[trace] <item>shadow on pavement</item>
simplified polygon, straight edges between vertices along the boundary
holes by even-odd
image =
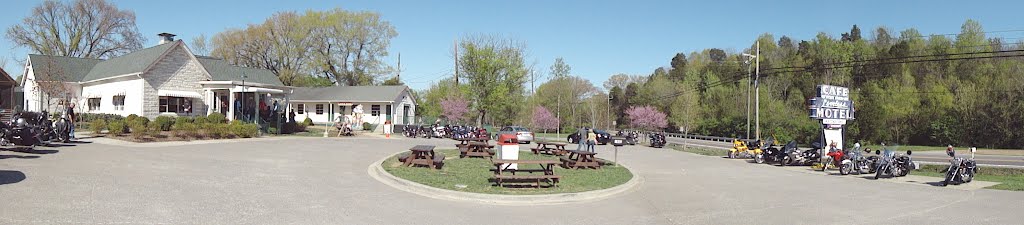
[[[69,147],[78,146],[74,144],[58,143],[51,143],[47,144],[44,144],[45,147]]]
[[[40,156],[33,155],[29,156],[15,155],[0,155],[0,159],[16,158],[17,159],[31,159],[40,158]]]
[[[16,152],[32,154],[53,154],[59,152],[59,150],[47,149],[39,149],[19,148],[12,148],[11,151]]]
[[[23,172],[17,171],[0,170],[0,185],[2,185],[16,183],[20,182],[26,179],[26,175]]]

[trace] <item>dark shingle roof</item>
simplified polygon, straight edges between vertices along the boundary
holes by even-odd
[[[246,77],[245,81],[272,85],[283,85],[276,75],[269,70],[249,68],[233,66],[226,61],[210,57],[201,56],[197,56],[197,58],[204,68],[210,73],[212,80],[217,81],[240,81],[243,71]]]
[[[297,101],[334,101],[357,102],[388,102],[395,101],[408,87],[403,85],[401,86],[337,86],[317,88],[299,87],[295,88],[293,93],[289,99]]]
[[[133,73],[140,73],[157,60],[176,44],[176,42],[171,42],[129,53],[125,55],[105,60],[97,64],[81,81],[89,81]]]
[[[47,75],[66,71],[67,76],[65,82],[83,82],[134,73],[140,73],[159,59],[180,41],[176,41],[144,49],[121,56],[105,60],[68,57],[59,56],[29,55],[37,79],[48,80]],[[223,60],[215,58],[202,56],[196,56],[200,64],[210,73],[212,80],[217,81],[240,81],[243,73],[247,76],[246,81],[251,82],[272,85],[283,85],[276,75],[268,70],[233,66]]]
[[[36,80],[62,80],[68,82],[79,82],[102,60],[96,59],[77,58],[71,57],[29,54],[29,59],[32,65],[33,72]]]

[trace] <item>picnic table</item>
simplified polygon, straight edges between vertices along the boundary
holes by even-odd
[[[567,152],[565,148],[566,144],[567,143],[548,142],[540,141],[535,143],[537,143],[537,147],[531,149],[534,154],[538,154],[543,153],[551,155],[565,155]]]
[[[410,153],[403,161],[405,166],[412,166],[421,165],[426,166],[430,168],[440,169],[443,164],[444,154],[436,153],[432,150],[436,147],[432,145],[417,145],[410,149]],[[402,157],[399,158],[402,160]]]
[[[581,168],[589,168],[600,169],[601,166],[599,161],[597,161],[595,157],[596,153],[595,152],[572,150],[568,150],[569,154],[568,156],[564,156],[558,157],[562,163],[563,167],[576,169]]]
[[[465,147],[467,145],[471,142],[487,142],[491,139],[487,138],[464,138],[460,139],[455,139],[461,143],[457,144],[456,143],[456,147],[461,148]]]
[[[492,159],[492,164],[496,167],[491,170],[495,172],[494,177],[495,182],[499,187],[503,187],[503,183],[508,182],[534,182],[534,187],[537,188],[541,187],[540,182],[543,181],[548,183],[550,187],[556,186],[561,177],[559,175],[555,175],[553,168],[555,164],[560,164],[560,161],[552,160],[514,160]],[[540,166],[540,169],[510,169],[506,168],[513,163],[519,164],[520,168],[524,165],[531,164],[535,164]],[[529,175],[517,175],[516,172],[526,172],[531,174]],[[540,172],[544,175],[532,175],[536,172]]]
[[[493,150],[494,146],[489,144],[485,142],[481,142],[471,141],[463,147],[460,147],[460,158],[469,157],[490,157],[495,154]]]

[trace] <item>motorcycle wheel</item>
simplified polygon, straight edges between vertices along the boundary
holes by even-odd
[[[786,166],[788,163],[790,159],[788,155],[784,156],[783,157],[783,158],[778,161],[778,166]]]
[[[901,177],[905,176],[909,174],[909,168],[908,168],[905,166],[897,166],[897,167],[899,170],[899,172],[895,175]]]
[[[759,154],[760,155],[756,155],[754,158],[755,163],[761,164],[765,162],[764,156]]]
[[[832,164],[832,160],[827,160],[826,162],[822,164],[821,172],[822,171],[827,171],[828,167]]]
[[[880,169],[876,169],[874,178],[875,180],[879,179],[884,169],[878,168]]]
[[[727,153],[727,157],[731,159],[736,158],[736,155],[734,151],[730,151]]]
[[[847,175],[851,173],[852,169],[852,164],[850,163],[843,163],[840,167],[840,174],[843,175]]]
[[[948,186],[949,182],[952,180],[954,172],[956,171],[949,171],[946,176],[943,182],[942,181],[942,186]]]
[[[974,174],[975,173],[971,170],[969,170],[963,174],[963,178],[962,179],[964,183],[969,183],[973,180]]]

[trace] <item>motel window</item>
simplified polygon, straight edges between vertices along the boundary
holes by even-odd
[[[114,110],[121,111],[125,110],[124,109],[125,100],[125,96],[123,95],[116,95],[118,96],[113,96],[113,102]]]
[[[160,113],[191,113],[192,104],[190,98],[177,97],[161,96],[159,100],[160,106]]]
[[[338,111],[336,111],[340,114],[344,114],[342,115],[346,114],[346,112],[347,106],[338,106]]]
[[[372,105],[371,108],[371,116],[379,116],[380,112],[380,105]]]
[[[304,114],[305,112],[305,108],[304,104],[297,104],[297,112],[295,113],[300,114]]]
[[[316,104],[315,107],[315,111],[317,115],[321,115],[324,114],[324,105],[322,104]]]
[[[101,98],[89,98],[87,104],[88,102],[88,111],[95,111],[100,110],[100,108]]]

